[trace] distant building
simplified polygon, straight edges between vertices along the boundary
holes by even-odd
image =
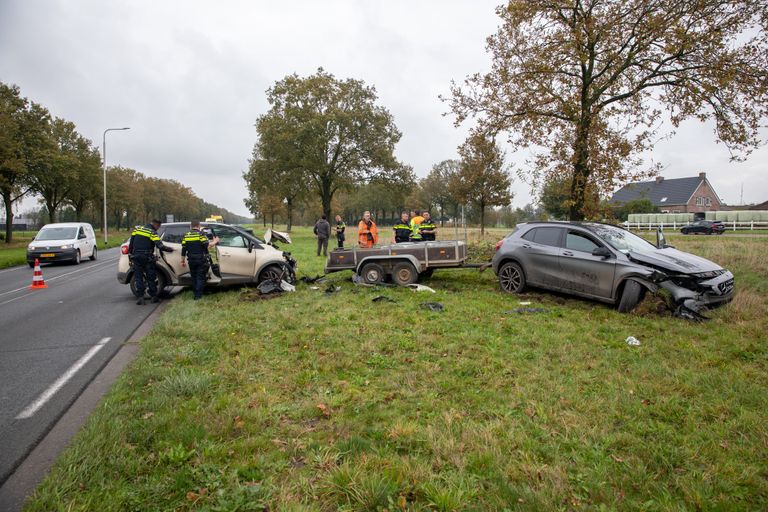
[[[653,181],[633,183],[626,185],[614,193],[609,202],[617,206],[633,201],[647,199],[663,213],[691,213],[722,210],[724,205],[707,179],[706,173],[702,172],[695,177],[669,179],[659,176]]]

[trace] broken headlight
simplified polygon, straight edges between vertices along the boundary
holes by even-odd
[[[721,275],[727,271],[724,269],[717,270],[711,271],[691,274],[695,278],[707,280]]]

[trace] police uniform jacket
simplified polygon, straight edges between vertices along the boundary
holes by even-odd
[[[193,229],[185,234],[182,240],[182,257],[187,257],[190,259],[202,259],[207,256],[208,252],[209,242],[208,238],[200,231],[196,229]]]
[[[150,223],[145,226],[136,226],[132,232],[129,242],[129,247],[128,252],[133,255],[140,254],[153,254],[155,248],[165,252],[173,252],[172,248],[164,246],[157,233]]]

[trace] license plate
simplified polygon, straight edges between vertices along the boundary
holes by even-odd
[[[51,258],[56,256],[55,253],[42,253],[40,256],[44,258],[48,258],[51,257]]]
[[[734,286],[734,281],[733,279],[729,279],[729,280],[725,282],[720,284],[719,286],[721,293],[721,294],[726,295],[730,293],[733,290]]]

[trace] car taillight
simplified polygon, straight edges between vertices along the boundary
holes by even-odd
[[[498,251],[501,247],[503,244],[504,240],[503,239],[499,241],[498,241],[495,246],[495,250]]]
[[[127,255],[129,251],[128,249],[128,245],[122,245],[121,248],[121,252],[123,255]]]

